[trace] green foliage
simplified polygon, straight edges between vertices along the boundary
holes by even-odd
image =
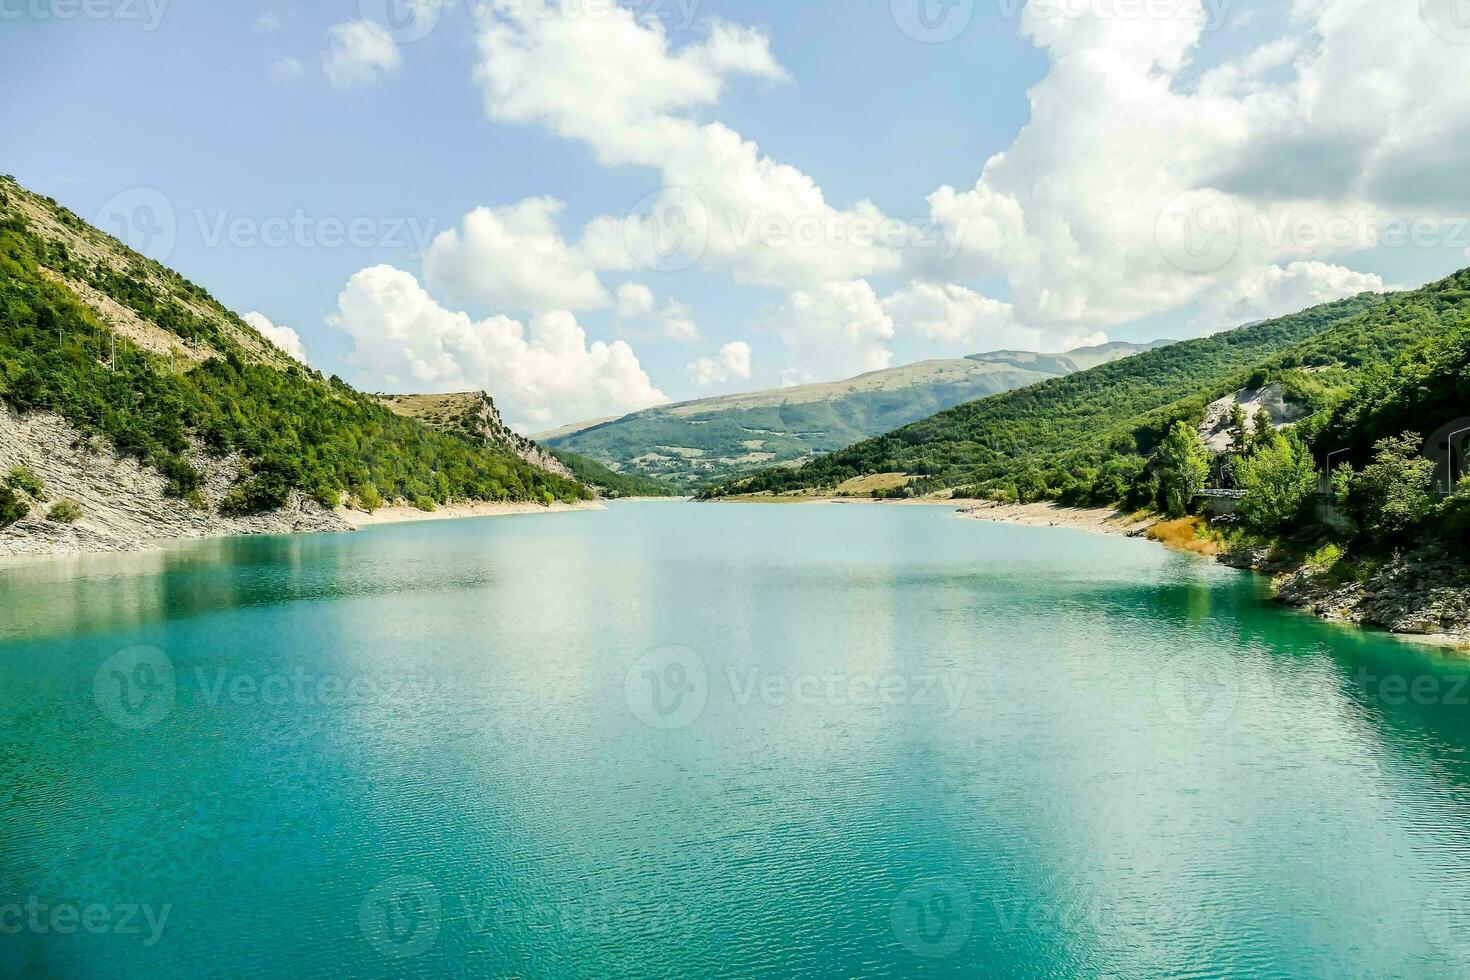
[[[357,486],[352,493],[359,509],[363,510],[369,514],[384,506],[384,501],[380,493],[372,483]]]
[[[83,517],[83,509],[79,503],[70,499],[62,499],[50,508],[47,514],[47,520],[55,523],[74,524]]]
[[[1246,493],[1239,505],[1240,518],[1250,527],[1269,534],[1284,532],[1300,524],[1307,513],[1317,490],[1318,477],[1311,451],[1294,433],[1283,434],[1271,433],[1264,442],[1258,441],[1254,453],[1235,464],[1236,485]]]
[[[1431,487],[1435,464],[1419,455],[1423,439],[1415,433],[1405,433],[1399,436],[1382,439],[1375,445],[1373,461],[1360,472],[1345,471],[1335,475],[1340,502],[1351,516],[1362,535],[1370,542],[1381,545],[1402,541],[1428,517],[1435,505]]]
[[[59,222],[81,229],[130,265],[125,273],[99,262],[93,268],[78,263],[58,244],[33,232],[15,212],[0,210],[0,400],[18,411],[45,410],[59,413],[87,437],[105,437],[118,451],[158,468],[173,496],[197,500],[201,476],[187,458],[198,446],[217,457],[239,452],[248,466],[223,506],[234,513],[280,507],[294,490],[325,501],[346,488],[370,483],[393,498],[495,500],[586,499],[590,491],[570,480],[548,474],[497,448],[474,444],[393,414],[373,399],[297,365],[279,365],[261,353],[269,348],[251,329],[196,286],[89,229],[58,208]],[[162,357],[116,336],[45,269],[83,279],[179,338],[205,360]],[[24,194],[16,184],[5,184],[7,193]]]
[[[679,495],[681,491],[663,481],[641,475],[618,473],[595,460],[564,449],[549,449],[550,453],[570,471],[581,482],[596,489],[608,498],[641,497],[667,497]]]
[[[1177,422],[1171,429],[1161,445],[1156,456],[1158,479],[1158,508],[1173,518],[1180,518],[1188,514],[1191,502],[1204,488],[1210,475],[1211,461],[1209,453],[1194,427],[1185,422]]]
[[[421,495],[415,499],[414,506],[422,512],[431,513],[436,511],[438,506],[435,500],[430,497]]]
[[[1118,504],[1117,459],[1138,479],[1121,500],[1133,503],[1148,495],[1149,478],[1138,462],[1151,456],[1176,422],[1199,423],[1209,403],[1244,386],[1252,371],[1294,366],[1293,348],[1353,319],[1369,317],[1385,300],[1367,294],[1233,331],[1153,350],[1064,377],[966,404],[818,459],[798,470],[772,469],[710,489],[709,495],[833,486],[866,473],[904,472],[920,478],[916,491],[962,486],[966,495],[987,496],[998,490],[1026,497],[1030,488],[1049,500],[1067,492],[1072,503]],[[1081,487],[1074,478],[1088,469],[1107,479]]]
[[[26,494],[38,502],[43,502],[47,499],[44,482],[34,471],[26,467],[14,467],[5,482],[12,489]]]
[[[0,528],[7,527],[26,517],[30,509],[30,504],[24,496],[8,486],[0,485]]]

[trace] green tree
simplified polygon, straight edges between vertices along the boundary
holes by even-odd
[[[8,527],[27,516],[30,508],[25,498],[8,486],[0,485],[0,528]]]
[[[1380,440],[1374,445],[1374,460],[1360,472],[1339,471],[1335,479],[1339,500],[1352,518],[1363,536],[1376,543],[1389,543],[1402,538],[1424,520],[1436,505],[1431,491],[1435,464],[1419,454],[1423,439],[1418,434],[1407,432],[1401,435]]]
[[[1254,418],[1254,447],[1264,447],[1269,445],[1273,436],[1276,431],[1271,414],[1265,407],[1260,407],[1257,411]]]
[[[1230,420],[1228,430],[1231,436],[1231,450],[1239,455],[1248,452],[1251,444],[1250,431],[1243,407],[1239,401],[1232,403]]]
[[[1210,473],[1210,455],[1194,426],[1182,421],[1171,427],[1156,455],[1157,469],[1159,479],[1158,506],[1173,518],[1185,516],[1193,499],[1204,489]]]
[[[1246,493],[1239,506],[1240,517],[1250,526],[1269,534],[1289,529],[1303,518],[1317,488],[1317,474],[1311,452],[1295,433],[1271,433],[1267,442],[1235,465],[1237,486]]]

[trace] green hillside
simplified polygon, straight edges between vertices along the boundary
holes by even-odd
[[[408,501],[575,500],[589,497],[586,487],[527,464],[512,454],[440,432],[394,414],[376,400],[294,362],[197,286],[91,227],[52,200],[28,193],[11,178],[0,178],[0,402],[17,411],[56,411],[87,437],[100,437],[165,474],[174,495],[197,500],[201,476],[191,458],[198,450],[219,457],[237,453],[244,459],[243,475],[224,506],[235,512],[280,508],[295,490],[329,504],[348,494]]]
[[[618,473],[590,458],[566,450],[550,449],[550,453],[559,461],[581,482],[593,488],[606,497],[613,498],[644,497],[672,497],[680,495],[680,491],[664,482],[648,477]]]
[[[1097,485],[1097,496],[1115,496],[1141,470],[1143,458],[1152,453],[1168,427],[1169,416],[1188,415],[1229,390],[1233,381],[1269,359],[1311,339],[1327,329],[1385,304],[1383,297],[1364,295],[1247,327],[1158,349],[1083,372],[963,405],[822,458],[798,470],[770,470],[715,488],[715,495],[737,492],[775,492],[834,487],[856,476],[877,473],[906,473],[915,478],[912,492],[971,487],[981,491],[1015,487],[1023,498],[1059,497],[1079,476]]]
[[[622,473],[651,476],[688,490],[774,465],[794,465],[953,406],[1126,357],[1158,345],[1111,344],[1057,355],[1002,351],[955,359],[922,362],[830,384],[817,384],[713,398],[656,408],[622,417],[537,435],[537,440],[550,447],[577,452]]]

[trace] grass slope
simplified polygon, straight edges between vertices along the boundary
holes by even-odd
[[[212,455],[241,454],[246,466],[228,507],[245,512],[281,507],[295,491],[332,504],[343,494],[372,490],[391,500],[578,500],[591,495],[583,485],[536,469],[512,455],[439,432],[392,413],[376,400],[294,362],[200,288],[98,231],[49,199],[33,195],[10,178],[0,178],[0,401],[16,410],[56,411],[88,436],[101,437],[161,470],[170,480],[170,493],[193,498],[201,477],[188,459],[198,446]]]
[[[908,365],[843,381],[720,397],[655,408],[623,417],[538,435],[544,445],[585,455],[619,472],[652,476],[689,490],[711,481],[723,480],[774,465],[791,466],[958,404],[1135,354],[1146,346],[1112,344],[1058,355],[1000,352]]]

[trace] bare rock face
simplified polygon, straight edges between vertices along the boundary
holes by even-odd
[[[1262,408],[1269,414],[1273,426],[1278,429],[1290,426],[1301,420],[1308,413],[1305,409],[1286,400],[1281,384],[1272,384],[1260,389],[1244,389],[1210,404],[1207,408],[1205,418],[1198,432],[1211,452],[1222,453],[1233,449],[1233,435],[1229,429],[1233,407],[1239,403],[1245,415],[1247,432],[1255,436],[1256,416]]]
[[[571,472],[553,456],[533,441],[515,432],[505,424],[491,396],[483,391],[436,395],[393,395],[379,396],[382,403],[395,413],[418,421],[433,428],[462,435],[472,440],[505,449],[531,465],[569,479],[575,479]]]
[[[273,513],[235,517],[218,514],[218,504],[235,484],[241,466],[238,458],[217,459],[199,451],[191,460],[204,477],[200,492],[206,506],[201,510],[182,500],[164,495],[167,482],[161,474],[131,458],[122,457],[103,441],[88,439],[58,415],[42,412],[19,415],[0,405],[0,479],[17,466],[32,470],[45,483],[46,502],[35,501],[29,516],[0,531],[0,558],[144,550],[163,540],[242,535],[351,530],[335,513],[296,495],[284,509]],[[81,505],[82,519],[70,524],[47,521],[45,516],[50,505],[65,498]]]
[[[1283,603],[1307,610],[1324,618],[1377,627],[1399,634],[1450,636],[1470,643],[1470,565],[1435,548],[1395,557],[1361,581],[1343,581],[1322,570],[1306,567],[1289,574],[1277,581],[1277,596]]]

